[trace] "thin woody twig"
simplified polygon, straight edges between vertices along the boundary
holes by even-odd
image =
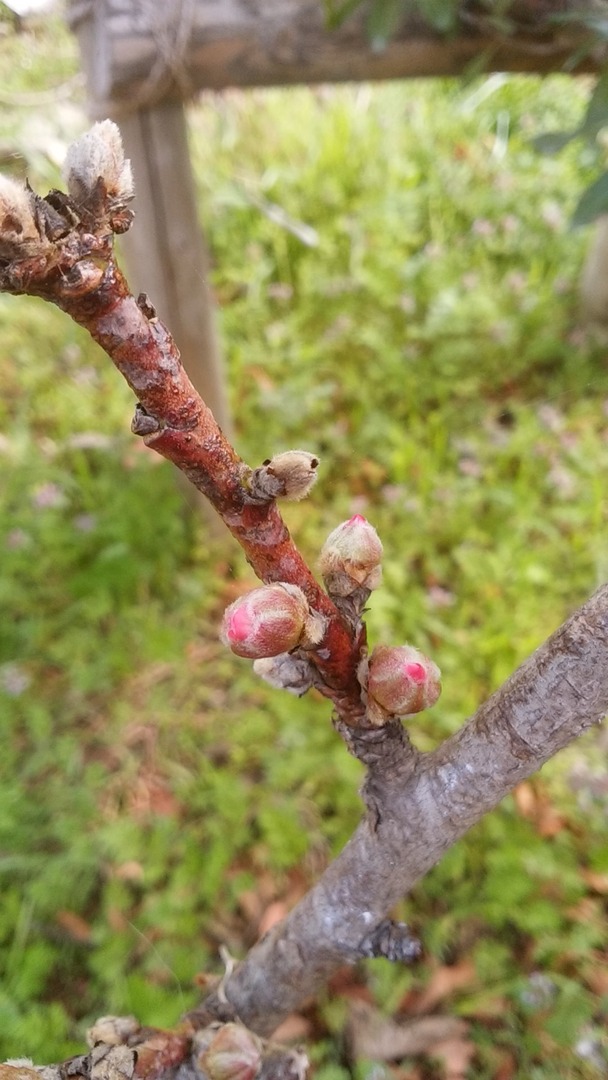
[[[3,199],[0,191],[0,291],[38,296],[60,307],[98,342],[127,381],[138,399],[133,428],[150,448],[174,463],[209,500],[240,545],[257,576],[265,583],[286,582],[299,586],[311,607],[324,621],[324,637],[305,654],[320,675],[315,685],[333,702],[340,720],[356,727],[366,720],[357,671],[365,641],[364,628],[354,631],[316,580],[291,537],[274,499],[264,499],[250,489],[253,470],[240,458],[219,427],[209,409],[191,383],[181,363],[177,345],[145,296],[135,298],[114,259],[112,231],[124,231],[131,221],[121,202],[113,207],[104,189],[93,194],[83,206],[55,191],[44,200],[32,194],[35,217],[10,193]]]

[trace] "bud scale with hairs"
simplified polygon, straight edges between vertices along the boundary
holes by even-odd
[[[251,496],[263,501],[276,498],[298,501],[306,497],[317,480],[319,460],[315,455],[303,450],[289,450],[264,461],[263,465],[253,471],[249,483]]]

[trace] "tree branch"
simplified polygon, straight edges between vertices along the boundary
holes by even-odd
[[[370,766],[367,784],[371,790],[377,818],[368,813],[345,848],[289,916],[256,945],[224,985],[224,992],[242,1022],[267,1035],[291,1012],[319,989],[339,966],[358,960],[370,931],[384,920],[393,907],[465,832],[494,807],[519,783],[589,728],[601,721],[608,711],[608,588],[606,584],[544,643],[480,709],[464,727],[431,753],[417,755],[415,771],[404,770],[386,742],[387,752]],[[213,1000],[205,1008],[213,1010]]]
[[[324,579],[331,596],[319,586],[294,544],[277,509],[272,491],[283,483],[280,471],[251,470],[235,453],[183,371],[176,346],[146,297],[133,298],[113,258],[112,234],[129,226],[130,174],[112,125],[98,125],[103,134],[85,136],[68,154],[69,197],[52,191],[45,200],[6,181],[0,181],[0,290],[39,296],[57,305],[88,330],[107,352],[139,398],[133,426],[151,448],[173,461],[208,496],[264,583],[283,583],[282,611],[297,623],[301,605],[312,613],[322,633],[304,638],[294,652],[257,654],[271,660],[273,679],[302,693],[312,664],[316,684],[335,705],[335,725],[351,751],[367,765],[365,817],[339,857],[284,922],[269,933],[175,1033],[154,1033],[118,1022],[117,1033],[59,1075],[104,1080],[120,1075],[157,1077],[189,1058],[210,1052],[197,1036],[215,1020],[224,1024],[221,1051],[246,1041],[248,1054],[266,1054],[272,1074],[300,1078],[303,1064],[284,1057],[279,1070],[275,1051],[247,1041],[235,1019],[264,1036],[324,983],[338,966],[372,954],[407,960],[417,953],[406,927],[387,919],[394,905],[446,850],[517,784],[608,712],[608,586],[604,586],[532,656],[460,731],[429,754],[416,751],[398,718],[432,704],[439,692],[438,669],[410,647],[376,650],[368,660],[361,613],[370,590],[378,583],[381,546],[373,528],[356,517],[333,532],[324,548]],[[101,1045],[138,1047],[139,1059],[117,1062],[97,1050]],[[259,615],[252,609],[235,616],[231,633]],[[409,679],[394,682],[396,656]],[[357,556],[353,558],[352,531],[359,533]]]

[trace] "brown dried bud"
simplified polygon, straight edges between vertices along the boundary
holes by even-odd
[[[129,1037],[135,1034],[140,1028],[138,1021],[132,1016],[123,1017],[108,1016],[97,1019],[91,1028],[87,1030],[86,1035],[87,1045],[92,1048],[99,1043],[107,1045],[122,1045],[126,1043]]]
[[[275,583],[253,590],[237,600],[226,609],[219,638],[237,655],[253,659],[277,656],[298,646],[316,644],[322,637],[326,621],[319,614],[311,611],[305,596],[299,587],[286,583]]]
[[[318,458],[305,450],[290,450],[276,455],[264,462],[262,466],[254,470],[250,482],[250,490],[255,497],[265,501],[280,497],[295,501],[299,501],[308,495],[317,478]]]
[[[262,1042],[256,1035],[239,1023],[226,1023],[215,1034],[206,1050],[199,1056],[200,1064],[211,1080],[254,1080],[259,1073],[262,1061]]]
[[[441,692],[440,671],[436,664],[414,647],[406,645],[396,647],[376,646],[367,663],[367,674],[366,687],[368,698],[368,715],[372,721],[381,724],[390,716],[409,716],[432,706],[437,700]]]
[[[91,129],[68,148],[64,168],[64,173],[70,195],[76,204],[86,204],[89,199],[97,193],[99,179],[103,181],[108,199],[117,203],[126,203],[134,196],[134,188],[130,161],[125,159],[120,132],[116,124],[108,119],[93,125]]]
[[[27,254],[42,243],[35,217],[35,197],[22,184],[0,174],[0,257],[12,258],[20,254]]]
[[[33,1078],[40,1080],[40,1073],[31,1058],[18,1058],[8,1059],[0,1064],[0,1080],[33,1080]]]
[[[375,529],[362,515],[356,514],[331,532],[322,548],[319,563],[322,576],[330,594],[343,597],[348,596],[361,587],[371,591],[379,586],[382,577],[381,562],[383,551],[382,544]]]

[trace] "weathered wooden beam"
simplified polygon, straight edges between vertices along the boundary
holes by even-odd
[[[168,97],[179,98],[197,90],[365,80],[462,74],[472,62],[482,61],[487,70],[546,72],[559,70],[571,63],[574,52],[588,36],[580,24],[556,21],[556,15],[602,9],[608,18],[607,0],[517,0],[505,13],[512,21],[509,33],[498,34],[487,7],[462,2],[458,31],[451,37],[437,35],[418,15],[409,13],[397,37],[380,50],[372,49],[365,27],[365,12],[356,13],[335,30],[327,30],[323,0],[92,0],[70,0],[67,16],[91,59],[87,67],[91,98],[98,113],[115,115]],[[597,71],[606,59],[605,48],[580,52],[575,70]]]

